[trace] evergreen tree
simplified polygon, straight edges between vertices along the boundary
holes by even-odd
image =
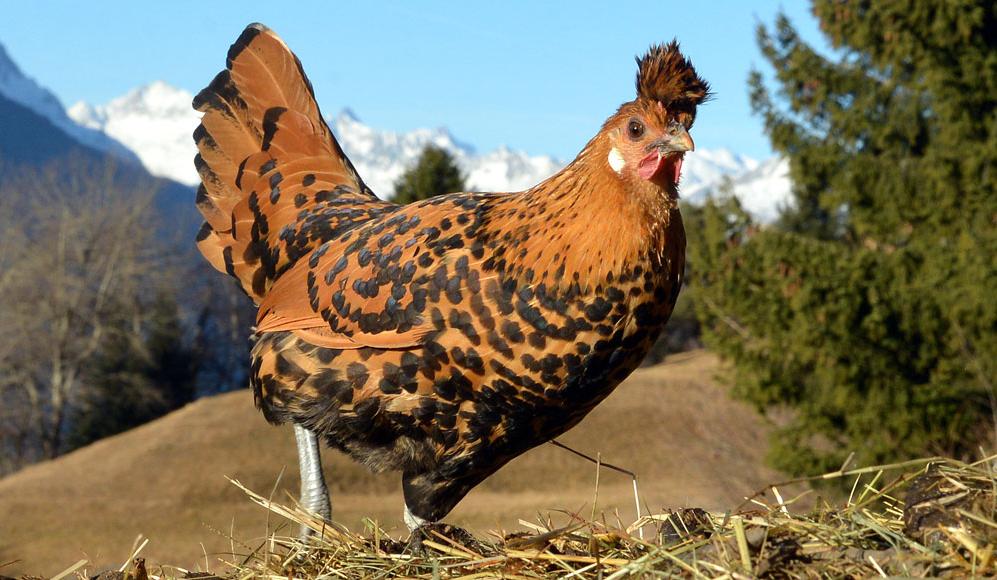
[[[86,377],[87,388],[76,413],[69,442],[73,448],[119,433],[157,418],[192,401],[196,394],[197,357],[185,342],[176,302],[168,294],[160,294],[150,306],[148,317],[139,323],[144,327],[141,333],[111,331],[93,360]],[[132,321],[121,320],[118,325],[136,324]]]
[[[184,331],[180,318],[179,306],[170,294],[162,294],[152,303],[145,348],[148,359],[146,375],[165,403],[165,412],[179,408],[194,400],[197,394],[195,387],[199,364],[197,355],[185,340]]]
[[[465,179],[453,156],[445,149],[429,144],[423,150],[415,165],[402,174],[395,184],[395,193],[392,199],[395,203],[406,204],[443,194],[464,191],[466,188]]]
[[[788,20],[780,16],[773,31],[759,27],[758,40],[778,83],[778,102],[756,71],[750,80],[753,109],[763,117],[774,148],[789,159],[796,203],[775,228],[757,230],[735,202],[713,203],[704,211],[704,227],[690,231],[691,263],[696,264],[697,308],[703,321],[707,343],[735,362],[736,392],[761,407],[788,405],[794,418],[775,438],[771,456],[778,467],[800,474],[836,468],[852,450],[863,463],[936,452],[970,456],[984,440],[993,445],[997,348],[997,191],[997,5],[984,1],[848,2],[816,0],[813,10],[837,51],[835,58],[824,56],[802,41]]]

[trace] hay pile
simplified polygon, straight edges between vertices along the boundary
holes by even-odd
[[[284,526],[253,545],[233,541],[233,555],[215,564],[212,575],[168,567],[150,567],[147,577],[304,578],[605,578],[645,577],[722,578],[795,578],[909,576],[984,576],[997,574],[993,554],[997,541],[997,481],[994,476],[995,455],[970,464],[940,457],[833,473],[819,477],[783,482],[760,492],[730,513],[709,513],[697,508],[642,516],[630,524],[555,513],[568,523],[555,526],[549,515],[536,523],[520,522],[528,530],[476,538],[459,529],[440,524],[425,532],[419,549],[389,536],[371,521],[362,534],[324,525],[297,508],[281,505],[246,489],[251,498],[280,518],[311,527],[318,535],[309,546],[295,539],[296,526]],[[802,483],[840,478],[854,483],[849,499],[836,507],[806,491],[791,499],[783,499],[784,491]],[[118,574],[117,578],[143,578],[145,567]]]

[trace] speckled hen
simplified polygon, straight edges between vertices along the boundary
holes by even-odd
[[[204,116],[194,136],[200,152],[195,161],[203,181],[196,202],[206,221],[198,237],[199,248],[214,267],[233,276],[259,307],[250,377],[257,404],[269,422],[295,424],[302,471],[302,504],[327,519],[331,510],[318,456],[318,439],[374,469],[402,472],[406,522],[411,528],[443,518],[475,486],[518,455],[561,434],[579,422],[638,365],[665,325],[680,289],[686,240],[676,198],[683,153],[694,148],[688,132],[709,89],[674,42],[651,47],[638,61],[637,99],[623,104],[569,166],[529,190],[512,193],[452,193],[402,207],[380,199],[364,184],[324,121],[299,61],[272,31],[256,23],[245,30],[229,51],[226,67],[193,101]]]

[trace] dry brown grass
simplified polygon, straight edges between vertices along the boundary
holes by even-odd
[[[567,577],[608,579],[635,576],[653,576],[706,578],[749,577],[810,578],[817,577],[924,576],[981,577],[996,573],[993,554],[997,541],[997,489],[991,456],[972,464],[934,458],[827,474],[820,479],[854,478],[853,493],[843,505],[835,507],[824,502],[802,513],[794,509],[795,500],[783,500],[776,486],[770,488],[776,501],[764,502],[753,496],[750,511],[711,513],[695,509],[646,515],[626,527],[575,517],[567,525],[555,528],[548,519],[531,526],[532,534],[498,534],[491,540],[456,540],[444,533],[426,541],[426,554],[410,555],[373,528],[364,536],[328,529],[299,511],[274,506],[269,500],[249,493],[257,503],[323,533],[323,543],[317,546],[273,538],[243,559],[226,563],[233,576],[280,575],[312,577],[324,575],[359,578],[400,576],[434,578],[512,577],[529,578]]]
[[[719,513],[691,510],[646,515],[626,526],[572,516],[567,524],[556,528],[548,518],[536,524],[522,522],[532,533],[494,534],[492,539],[467,538],[463,533],[430,532],[421,552],[408,550],[373,525],[362,535],[324,525],[304,513],[245,490],[255,502],[282,517],[305,524],[321,535],[322,541],[310,543],[270,535],[254,550],[221,564],[231,577],[448,578],[613,578],[655,576],[689,578],[769,578],[916,577],[986,577],[997,573],[993,551],[997,545],[997,484],[993,469],[996,454],[969,465],[940,457],[831,473],[815,479],[853,479],[852,493],[844,504],[836,507],[824,502],[802,513],[772,485],[773,502],[762,502],[757,495],[749,499],[750,510]]]
[[[309,526],[317,535],[307,544],[276,530],[250,543],[231,538],[231,553],[211,566],[212,575],[233,579],[264,578],[599,578],[654,577],[697,578],[747,578],[984,577],[995,575],[994,549],[997,544],[997,488],[993,468],[997,455],[969,464],[937,457],[828,474],[821,479],[847,478],[854,481],[852,495],[837,508],[823,502],[805,511],[798,510],[793,499],[783,499],[777,487],[769,487],[773,501],[749,498],[750,509],[721,513],[692,510],[645,515],[628,525],[570,515],[562,526],[547,518],[520,524],[529,531],[476,537],[444,525],[426,532],[420,549],[405,544],[370,522],[360,534],[335,525],[329,525],[292,506],[283,505],[232,482],[277,519]],[[206,576],[180,568],[137,564],[130,573],[105,574],[106,579],[186,578]],[[67,571],[84,579],[89,571],[82,562]]]

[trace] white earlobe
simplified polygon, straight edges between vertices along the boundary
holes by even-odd
[[[613,147],[609,153],[608,158],[608,162],[612,169],[617,173],[621,173],[623,168],[625,164],[625,161],[622,155],[616,147]]]

